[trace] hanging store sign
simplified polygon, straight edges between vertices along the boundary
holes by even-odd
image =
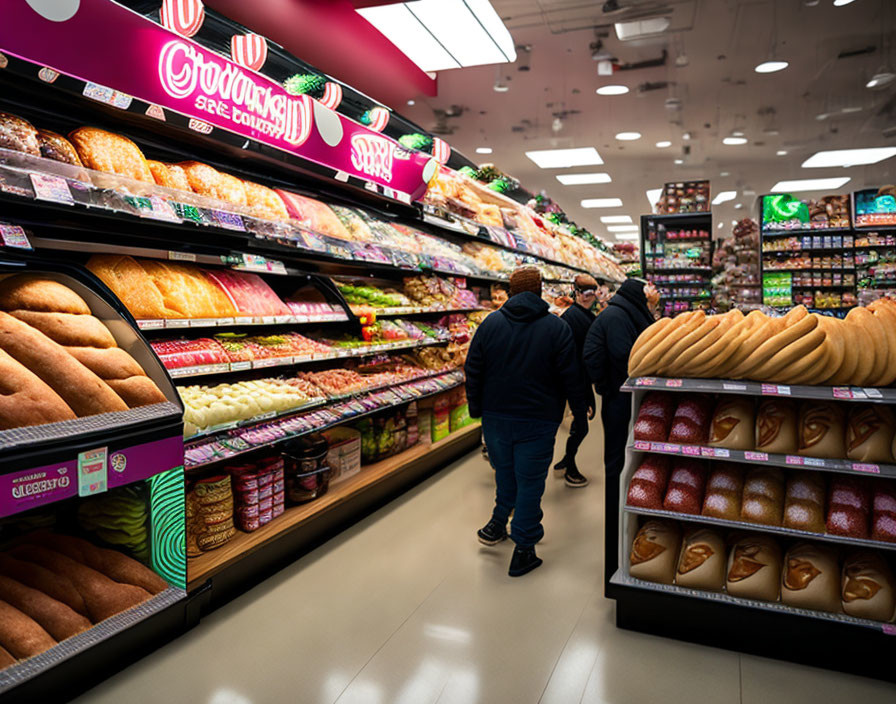
[[[186,38],[111,0],[5,0],[0,28],[0,51],[68,76],[117,91],[162,109],[178,112],[195,122],[250,138],[307,160],[404,193],[416,200],[423,196],[432,168],[430,156],[407,150],[393,140],[351,120],[309,96],[288,94],[279,84]],[[262,58],[251,37],[237,42],[239,62],[253,67]],[[68,3],[72,11],[59,13],[58,6]],[[329,95],[331,106],[341,96]]]

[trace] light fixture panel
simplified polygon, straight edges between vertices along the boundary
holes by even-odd
[[[820,151],[801,163],[803,168],[841,167],[874,164],[892,157],[896,154],[896,147],[878,147],[874,148],[866,148]]]
[[[566,168],[578,166],[588,166],[604,164],[602,159],[594,147],[585,147],[582,148],[538,150],[525,152],[526,156],[541,168]]]
[[[850,181],[850,177],[835,177],[831,178],[789,180],[780,181],[772,187],[772,192],[779,193],[789,193],[807,191],[834,190],[840,188]]]
[[[567,174],[557,175],[557,180],[564,185],[584,185],[610,183],[612,180],[609,174],[604,172],[595,172],[597,173]]]
[[[621,198],[596,198],[594,199],[585,199],[581,201],[581,206],[584,208],[604,208],[621,207],[623,204]]]

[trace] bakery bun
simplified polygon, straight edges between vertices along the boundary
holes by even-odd
[[[837,613],[841,611],[840,584],[840,571],[836,552],[830,547],[814,543],[802,542],[796,544],[789,549],[784,560],[781,591],[782,602],[790,606]]]
[[[713,406],[711,397],[701,394],[695,394],[684,398],[679,402],[674,414],[669,435],[669,442],[694,445],[704,445],[708,438]]]
[[[672,462],[672,469],[663,504],[665,510],[691,514],[699,514],[703,502],[705,487],[706,472],[705,467],[700,460],[675,457]]]
[[[769,453],[786,454],[795,454],[798,446],[797,429],[797,423],[798,413],[796,404],[792,400],[776,398],[765,398],[760,401],[756,415],[755,434],[755,446],[756,450]]]
[[[713,591],[720,591],[725,587],[726,564],[726,553],[724,540],[718,532],[707,528],[698,528],[685,533],[676,573],[676,584],[683,587]]]
[[[734,521],[740,520],[743,486],[744,482],[743,469],[739,465],[723,462],[719,462],[714,464],[710,471],[706,486],[706,491],[701,513],[705,516]]]
[[[747,474],[744,484],[741,517],[744,521],[766,525],[781,526],[784,507],[784,496],[785,488],[783,474],[781,470],[774,468],[758,467],[750,470]]]
[[[827,532],[834,535],[865,539],[869,537],[870,494],[868,484],[860,479],[846,476],[834,476],[830,482],[828,496],[828,514],[826,524]]]
[[[798,451],[801,455],[820,458],[839,459],[846,457],[845,434],[845,418],[842,406],[834,402],[824,401],[806,401],[801,405],[799,417],[798,440],[799,444]]]
[[[93,127],[81,127],[70,133],[69,140],[74,146],[83,165],[93,170],[120,175],[151,184],[155,182],[144,155],[134,142],[123,136]]]
[[[888,463],[893,462],[892,445],[896,428],[896,418],[888,406],[881,404],[858,404],[850,406],[847,419],[846,450],[846,457],[857,462]]]
[[[659,392],[648,392],[642,401],[633,428],[633,436],[635,440],[658,441],[667,441],[675,409],[675,401],[673,393]]]
[[[659,510],[663,508],[663,499],[665,495],[669,476],[669,458],[662,455],[646,455],[630,481],[626,501],[629,506]]]
[[[83,166],[74,147],[65,137],[49,130],[38,130],[38,139],[41,155],[45,158],[75,166]]]
[[[246,190],[243,181],[229,174],[218,171],[209,165],[194,161],[189,161],[178,164],[184,171],[191,188],[195,193],[215,199],[234,206],[247,207],[247,199]]]
[[[285,221],[289,219],[289,214],[280,196],[272,189],[250,181],[243,181],[248,206],[255,217],[272,220]]]
[[[878,553],[868,550],[863,550],[850,554],[844,562],[841,583],[841,597],[844,612],[855,617],[887,622],[893,620],[896,603],[894,576],[887,563]]]
[[[735,543],[731,550],[728,561],[726,583],[727,592],[732,596],[767,601],[777,601],[779,596],[782,566],[781,550],[777,542],[768,535],[755,534],[746,537]]]
[[[795,472],[788,477],[785,495],[784,513],[782,525],[787,528],[820,533],[825,533],[825,488],[824,479],[816,472]]]
[[[896,485],[891,481],[878,481],[875,486],[873,492],[872,509],[873,513],[872,520],[872,539],[887,542],[896,542]]]
[[[632,577],[653,582],[672,584],[675,574],[681,542],[681,534],[678,525],[672,521],[658,520],[648,520],[638,531],[633,541],[630,554],[630,573]]]
[[[752,449],[754,444],[754,404],[750,398],[739,396],[720,396],[712,420],[709,442],[711,446],[731,449],[744,450]]]

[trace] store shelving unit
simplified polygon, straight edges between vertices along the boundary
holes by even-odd
[[[892,196],[887,206],[880,206],[881,201],[877,196],[877,189],[865,189],[851,193],[851,204],[854,228],[856,277],[859,304],[863,304],[891,291],[896,291],[896,208],[892,207]]]

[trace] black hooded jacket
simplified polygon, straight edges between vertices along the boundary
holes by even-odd
[[[594,397],[588,373],[584,366],[583,353],[584,345],[587,334],[596,317],[593,313],[576,302],[563,312],[561,319],[568,324],[573,335],[576,352],[577,361],[579,365],[582,382],[586,395],[586,401],[590,407],[594,407]]]
[[[632,279],[627,279],[591,326],[586,337],[583,354],[586,370],[600,396],[615,395],[626,380],[629,354],[637,338],[654,320],[647,306],[643,282]]]
[[[475,418],[487,414],[560,422],[568,399],[574,415],[581,416],[586,412],[585,395],[577,362],[574,341],[568,325],[550,313],[548,304],[533,292],[523,292],[512,297],[496,312],[489,315],[478,328],[472,340],[465,365],[466,389],[470,415]]]

